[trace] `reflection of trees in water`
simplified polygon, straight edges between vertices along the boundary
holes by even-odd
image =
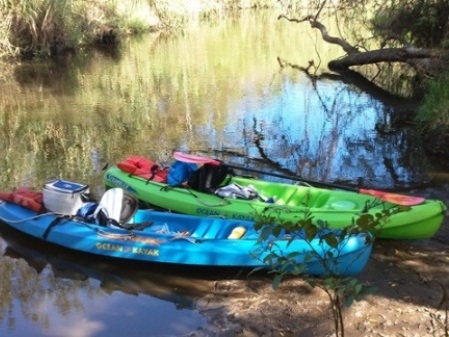
[[[342,98],[325,96],[322,91],[325,82],[344,91],[353,86],[390,106],[397,107],[391,97],[391,104],[363,78],[341,74],[326,74],[312,62],[305,69],[276,58],[276,54],[304,64],[317,52],[323,65],[339,55],[313,44],[319,42],[284,20],[276,20],[278,13],[267,12],[263,15],[250,12],[246,20],[225,20],[216,25],[196,27],[193,32],[175,36],[150,36],[142,40],[123,44],[123,56],[117,59],[98,53],[78,55],[65,63],[21,66],[15,70],[13,78],[2,86],[0,125],[0,148],[5,156],[0,159],[0,185],[6,190],[21,184],[38,187],[48,178],[58,176],[67,179],[82,180],[100,191],[103,187],[101,169],[108,161],[111,165],[129,154],[146,155],[166,166],[172,162],[171,151],[175,149],[185,150],[218,149],[224,144],[237,152],[248,146],[246,154],[252,157],[267,157],[268,161],[293,172],[320,179],[355,179],[386,175],[386,166],[378,155],[384,156],[379,147],[391,152],[386,161],[393,169],[398,162],[405,166],[395,175],[400,176],[410,168],[404,165],[413,159],[395,158],[396,149],[387,147],[387,141],[398,141],[395,134],[386,134],[383,139],[368,127],[358,135],[346,136],[351,121],[365,106],[356,103],[346,107]],[[278,108],[279,119],[264,120],[264,116],[256,115],[255,122],[252,117],[266,102],[284,95],[284,79],[279,80],[277,71],[292,83],[298,73],[308,78],[301,102],[291,104],[303,104],[308,110],[306,116],[294,106],[287,112],[292,115],[287,121]],[[398,120],[397,113],[392,117],[383,114],[378,121],[381,130],[386,130]],[[295,131],[289,121],[305,123],[309,126],[302,132]],[[250,112],[249,122],[233,110],[234,106]],[[325,118],[320,127],[312,128],[318,112]],[[376,148],[376,158],[370,158],[369,152]],[[362,174],[355,171],[357,167],[364,169]],[[362,156],[357,164],[354,156]],[[377,111],[385,108],[380,102]],[[335,96],[345,93],[336,91]],[[344,82],[348,87],[339,87]]]
[[[234,274],[213,274],[210,269],[206,273],[188,268],[156,266],[152,269],[147,265],[133,263],[129,261],[113,261],[81,254],[20,237],[1,227],[0,248],[3,252],[0,257],[0,299],[0,320],[13,329],[15,323],[22,315],[25,319],[49,328],[52,321],[59,322],[58,315],[70,319],[75,315],[90,316],[89,303],[109,296],[116,292],[131,296],[119,297],[123,305],[135,306],[134,298],[140,294],[149,295],[154,301],[161,300],[173,304],[176,309],[196,309],[196,299],[213,291],[213,277],[229,277]]]
[[[3,256],[0,260],[0,297],[2,300],[0,302],[0,322],[6,320],[9,328],[11,329],[15,328],[16,322],[16,311],[20,309],[15,307],[19,304],[21,313],[25,319],[39,323],[48,328],[51,323],[51,318],[47,312],[41,309],[46,305],[50,305],[57,310],[60,315],[65,316],[69,316],[73,310],[80,312],[84,311],[83,301],[79,297],[79,289],[99,296],[103,293],[101,289],[95,287],[87,281],[87,278],[81,279],[73,279],[68,282],[62,278],[56,277],[52,269],[49,265],[37,265],[34,267],[30,266],[24,259],[20,259]]]
[[[391,106],[385,105],[363,92],[369,89],[359,90],[342,82],[339,76],[332,77],[333,84],[329,86],[329,78],[322,76],[318,78],[308,73],[307,69],[296,67],[309,77],[314,96],[303,110],[285,108],[268,123],[264,116],[252,118],[251,131],[245,129],[244,134],[252,137],[251,145],[258,151],[256,156],[278,168],[282,168],[306,178],[324,181],[333,181],[355,185],[372,186],[386,188],[417,187],[427,180],[423,175],[423,158],[415,153],[421,149],[420,143],[414,138],[412,132],[397,121],[398,110],[394,108],[400,106],[401,100],[393,100],[389,94]],[[373,84],[373,90],[380,91]]]

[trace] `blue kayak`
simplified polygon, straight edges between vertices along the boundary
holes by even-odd
[[[149,210],[138,209],[127,222],[126,228],[110,225],[104,225],[89,221],[77,215],[67,215],[50,212],[41,213],[12,202],[0,201],[0,219],[8,226],[39,240],[44,241],[76,251],[124,260],[169,264],[200,266],[252,268],[259,267],[269,267],[263,259],[272,252],[285,256],[293,253],[296,264],[305,264],[304,274],[323,275],[329,273],[340,275],[352,275],[360,273],[367,263],[372,249],[371,235],[367,233],[360,233],[348,236],[337,247],[331,248],[318,236],[308,242],[300,235],[292,238],[290,234],[286,234],[281,237],[271,237],[258,244],[259,232],[255,230],[253,222],[179,214]]]

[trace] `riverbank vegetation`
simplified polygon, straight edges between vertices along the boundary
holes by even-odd
[[[388,97],[389,93],[417,102],[401,116],[398,115],[393,125],[387,126],[387,129],[404,127],[414,123],[421,128],[427,149],[432,152],[449,154],[449,113],[444,103],[446,95],[444,93],[449,79],[446,75],[448,66],[449,28],[449,3],[444,0],[417,0],[374,2],[361,6],[362,1],[340,1],[335,11],[328,12],[328,0],[319,1],[313,12],[306,12],[289,10],[278,17],[294,24],[309,24],[310,28],[318,31],[323,41],[340,47],[345,54],[329,62],[329,69],[339,74],[344,81],[355,84],[374,93],[384,92],[383,96]],[[336,15],[341,27],[344,20],[346,30],[329,31],[325,21],[331,15]],[[359,32],[350,30],[356,20],[360,21],[370,31],[370,36],[360,36]],[[314,67],[299,67],[308,71]]]
[[[222,14],[225,10],[238,8],[271,7],[276,4],[276,0],[240,0],[216,2],[201,0],[186,1],[182,0],[95,0],[91,1],[73,0],[0,0],[0,15],[3,19],[0,23],[0,58],[23,57],[45,57],[59,55],[74,52],[80,48],[105,44],[115,45],[119,43],[120,36],[156,30],[179,28],[191,21]]]
[[[418,113],[415,119],[419,124],[421,128],[425,146],[427,151],[436,155],[440,155],[447,158],[449,151],[449,109],[448,105],[449,97],[449,73],[445,73],[429,83],[423,104],[419,108]]]
[[[20,60],[24,58],[44,58],[73,53],[85,48],[93,48],[99,46],[117,46],[124,36],[152,31],[178,30],[195,21],[206,19],[213,20],[226,14],[228,10],[252,8],[276,8],[287,16],[302,16],[304,20],[322,32],[328,33],[319,21],[322,8],[330,9],[327,13],[344,13],[347,26],[344,30],[323,34],[323,39],[332,44],[340,44],[347,55],[330,63],[330,68],[336,64],[348,68],[365,56],[371,64],[374,53],[365,53],[367,47],[375,41],[379,51],[384,53],[394,49],[400,52],[389,54],[393,62],[377,61],[368,71],[367,80],[376,83],[388,81],[388,90],[409,94],[423,103],[414,122],[421,126],[424,134],[431,134],[433,142],[437,138],[441,146],[428,148],[435,153],[449,152],[445,137],[449,129],[449,113],[446,108],[440,90],[449,79],[441,76],[447,66],[446,52],[449,45],[449,4],[444,0],[417,0],[374,2],[362,6],[361,1],[339,1],[337,5],[330,1],[310,1],[309,10],[305,10],[301,1],[252,0],[224,0],[220,1],[194,0],[95,0],[91,1],[73,0],[0,0],[0,60]],[[349,34],[353,17],[363,21],[372,33],[370,37],[360,37],[356,31]],[[398,68],[397,62],[407,63],[408,68]],[[334,33],[340,36],[330,36]]]
[[[411,65],[415,71],[415,76],[412,81],[413,88],[412,92],[422,103],[414,120],[420,125],[427,150],[432,153],[445,155],[449,154],[449,110],[447,106],[449,95],[448,51],[449,47],[449,3],[445,0],[407,0],[405,1],[386,1],[380,8],[372,23],[374,31],[387,47],[394,47],[400,45],[420,51],[426,49],[433,53],[434,57],[416,59]]]
[[[75,0],[71,1],[67,0],[0,0],[0,16],[4,18],[0,25],[0,57],[7,58],[13,58],[23,57],[30,58],[54,56],[74,52],[78,49],[87,46],[102,44],[118,44],[120,34],[152,29],[159,24],[156,16],[152,13],[144,2],[128,0],[120,1],[113,0],[109,1],[100,0],[90,1]]]

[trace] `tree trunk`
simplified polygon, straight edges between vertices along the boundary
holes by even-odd
[[[403,48],[387,48],[363,52],[353,52],[341,59],[331,61],[328,65],[331,70],[346,70],[352,66],[356,66],[379,63],[380,62],[397,62],[408,63],[415,66],[418,59],[435,59],[437,60],[441,58],[441,53],[431,49],[420,49],[408,47]]]
[[[315,16],[309,15],[301,19],[289,18],[284,15],[280,15],[277,19],[285,19],[291,22],[299,23],[308,21],[312,28],[318,29],[321,33],[323,40],[332,44],[339,45],[347,54],[345,57],[329,62],[328,66],[330,70],[339,71],[343,71],[347,70],[352,66],[356,66],[380,63],[381,62],[397,62],[406,63],[415,66],[426,66],[426,72],[433,68],[439,71],[443,54],[439,50],[427,49],[421,49],[412,47],[390,48],[386,48],[362,52],[343,39],[329,35],[327,29],[322,23],[317,20],[319,13]]]

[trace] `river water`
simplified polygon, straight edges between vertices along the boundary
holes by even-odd
[[[26,63],[2,71],[0,79],[0,129],[3,134],[0,140],[0,189],[8,190],[21,185],[40,189],[44,181],[56,177],[88,183],[95,195],[100,196],[104,189],[101,181],[104,165],[124,159],[129,154],[148,156],[163,165],[170,165],[172,150],[194,151],[233,163],[272,172],[296,174],[309,179],[408,192],[449,200],[449,165],[447,161],[429,156],[411,128],[389,128],[398,108],[355,86],[329,76],[315,77],[303,70],[289,67],[281,68],[279,59],[305,68],[312,59],[317,66],[316,75],[327,73],[326,62],[341,55],[339,48],[322,43],[316,32],[307,26],[278,21],[276,12],[257,12],[207,23],[195,24],[179,34],[152,34],[140,38],[124,39],[120,47],[114,50],[82,51],[74,56],[49,62]],[[104,262],[80,259],[76,255],[37,245],[1,229],[0,336],[7,336],[139,336],[182,335],[202,326],[206,322],[195,309],[195,300],[212,289],[211,280],[200,274],[192,278],[172,270],[140,270],[127,266],[111,266]]]

